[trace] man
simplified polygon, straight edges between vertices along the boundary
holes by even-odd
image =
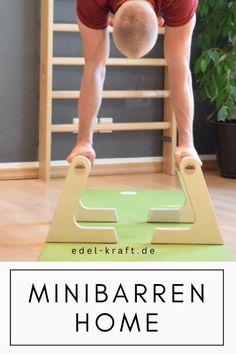
[[[163,20],[159,13],[162,13],[165,19],[165,28],[164,51],[169,70],[169,79],[172,101],[178,127],[179,145],[176,149],[176,164],[178,165],[181,159],[186,156],[193,156],[200,161],[193,142],[193,124],[194,106],[191,74],[189,66],[192,35],[196,20],[195,12],[198,5],[198,0],[77,0],[77,8],[78,22],[82,39],[85,61],[83,76],[81,82],[81,91],[79,103],[79,110],[80,124],[77,142],[67,159],[70,163],[75,156],[80,155],[86,156],[93,163],[96,156],[93,146],[93,130],[98,112],[101,104],[106,62],[109,55],[109,44],[108,21],[110,12],[114,13],[113,26],[113,32],[114,40],[119,50],[127,56],[135,58],[145,55],[153,46],[157,40],[158,24],[162,24]]]

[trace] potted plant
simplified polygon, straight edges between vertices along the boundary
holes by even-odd
[[[194,70],[198,85],[204,98],[209,100],[212,104],[212,112],[208,118],[214,126],[216,134],[216,145],[217,159],[220,172],[223,177],[227,177],[236,178],[236,79],[236,1],[218,0],[204,0],[199,4],[200,31],[198,37],[198,44],[201,51],[195,63]]]

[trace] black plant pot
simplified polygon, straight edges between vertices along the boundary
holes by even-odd
[[[213,123],[216,135],[216,146],[217,160],[220,172],[223,177],[230,178],[236,178],[236,120],[228,122],[211,122]]]

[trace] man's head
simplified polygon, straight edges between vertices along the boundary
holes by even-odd
[[[113,23],[113,35],[114,41],[118,49],[128,58],[140,58],[147,54],[152,49],[156,42],[158,35],[158,24],[157,17],[153,8],[147,1],[135,0],[128,0],[123,3],[116,12]]]

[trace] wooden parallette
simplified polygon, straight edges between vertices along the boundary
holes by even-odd
[[[85,227],[80,225],[79,222],[83,221],[104,222],[117,222],[118,217],[115,209],[99,209],[95,208],[91,209],[85,207],[81,201],[81,196],[86,184],[90,172],[91,166],[89,161],[86,157],[78,156],[71,163],[65,182],[64,188],[59,201],[52,224],[49,231],[47,242],[83,243],[117,243],[117,237],[115,229],[112,227]]]
[[[186,157],[181,160],[178,171],[178,176],[184,192],[186,201],[183,207],[176,209],[170,209],[162,210],[154,209],[149,212],[148,221],[151,222],[163,222],[188,223],[188,225],[184,227],[157,227],[154,232],[152,240],[152,243],[165,244],[221,244],[223,243],[219,228],[211,202],[200,164],[194,159],[190,157]]]

